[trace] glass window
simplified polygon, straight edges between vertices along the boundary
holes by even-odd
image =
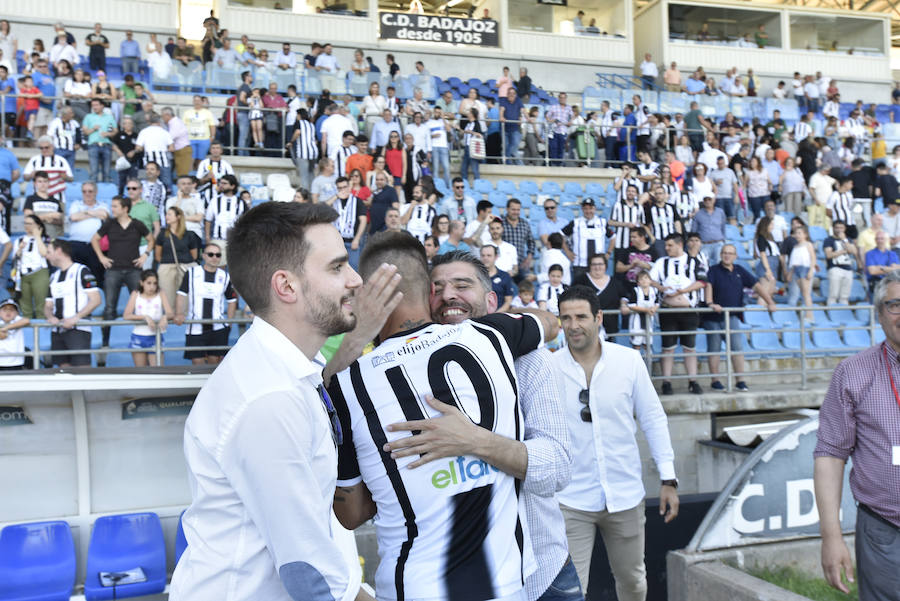
[[[511,29],[568,35],[605,36],[624,38],[626,33],[625,5],[623,1],[607,3],[602,3],[595,0],[569,0],[566,6],[562,0],[508,0],[509,24]]]
[[[780,14],[775,12],[739,9],[726,7],[669,4],[669,41],[684,41],[752,48],[780,48],[782,44]]]
[[[791,45],[793,49],[817,51],[836,52],[845,54],[872,55],[884,55],[884,26],[881,20],[824,15],[790,14]]]
[[[380,12],[388,12],[468,18],[481,19],[495,19],[499,9],[499,0],[490,0],[479,3],[474,0],[468,0],[449,2],[424,3],[420,0],[403,0],[399,1],[379,0],[378,7]]]
[[[347,16],[355,16],[366,17],[368,13],[368,0],[228,0],[230,5],[257,8],[286,11],[303,14],[333,14]]]

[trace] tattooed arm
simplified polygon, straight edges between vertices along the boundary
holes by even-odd
[[[376,506],[366,485],[361,482],[349,487],[338,486],[335,491],[333,508],[336,516],[342,525],[349,530],[353,530],[375,516]]]

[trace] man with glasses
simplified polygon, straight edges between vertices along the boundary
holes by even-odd
[[[57,197],[60,201],[65,202],[65,193],[66,183],[74,180],[72,167],[66,159],[55,153],[53,142],[49,136],[41,136],[38,141],[39,154],[30,158],[23,172],[23,179],[30,182],[38,172],[44,172],[48,177],[48,193]]]
[[[441,207],[438,213],[447,215],[452,220],[460,220],[467,224],[477,219],[477,206],[475,200],[471,197],[465,194],[465,185],[462,177],[455,177],[452,181],[452,196],[446,199],[441,203]]]
[[[588,450],[573,454],[571,483],[557,494],[565,521],[569,550],[583,590],[588,590],[591,559],[597,528],[607,549],[619,601],[643,601],[646,597],[647,585],[644,561],[645,490],[643,485],[639,447],[635,435],[637,418],[661,477],[660,514],[667,524],[677,517],[679,505],[673,452],[665,414],[640,353],[624,346],[601,341],[599,334],[602,318],[599,299],[594,291],[582,286],[573,286],[559,297],[559,316],[567,345],[552,355],[551,362],[558,376],[569,432],[571,448]]]
[[[221,268],[220,264],[224,256],[224,248],[215,242],[208,242],[204,249],[202,266],[198,265],[192,266],[185,274],[177,294],[174,323],[181,326],[185,320],[221,320],[234,318],[237,305],[237,294],[232,285],[228,272]],[[230,328],[228,323],[219,323],[191,324],[187,327],[185,347],[227,347]],[[215,350],[186,350],[183,357],[190,360],[195,365],[217,365],[227,353],[226,348]]]
[[[545,248],[550,248],[549,240],[549,236],[554,233],[561,232],[568,222],[558,217],[558,203],[552,199],[547,199],[544,203],[543,208],[545,216],[539,223],[538,228],[539,237]],[[566,245],[566,254],[572,258]]]
[[[349,257],[349,263],[353,269],[357,269],[359,260],[361,240],[366,228],[367,222],[366,208],[363,202],[352,194],[349,180],[345,177],[339,177],[336,181],[337,197],[332,207],[338,212],[338,217],[334,223],[343,238]]]
[[[875,290],[874,303],[886,340],[842,361],[834,371],[820,411],[814,469],[814,484],[822,540],[821,561],[826,581],[833,587],[845,593],[850,592],[842,576],[853,582],[853,567],[849,550],[842,537],[848,526],[841,523],[841,512],[853,507],[853,500],[842,500],[845,464],[850,457],[853,465],[849,478],[850,488],[857,504],[855,536],[855,557],[860,600],[886,601],[896,599],[900,584],[900,501],[897,478],[900,467],[900,399],[896,385],[900,371],[900,272],[886,274]]]
[[[70,223],[68,238],[72,248],[72,257],[75,262],[85,264],[95,276],[101,288],[103,284],[104,268],[91,247],[91,240],[102,224],[109,216],[109,208],[97,201],[97,185],[91,181],[87,181],[82,184],[82,199],[71,202],[68,209],[68,215]]]

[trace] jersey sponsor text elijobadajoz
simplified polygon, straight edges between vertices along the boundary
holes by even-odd
[[[441,416],[426,403],[426,394],[459,407],[476,424],[508,438],[522,440],[524,432],[513,360],[541,346],[544,335],[539,321],[531,315],[493,314],[456,325],[429,324],[393,335],[332,380],[329,390],[341,422],[344,439],[339,451],[338,486],[352,486],[364,481],[377,505],[375,520],[380,561],[375,578],[379,599],[469,601],[505,600],[518,593],[535,566],[518,481],[473,455],[436,460],[415,469],[406,468],[417,456],[394,459],[382,450],[384,443],[409,435],[405,432],[386,432],[388,424]]]

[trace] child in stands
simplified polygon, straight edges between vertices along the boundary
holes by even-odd
[[[652,333],[653,320],[659,306],[657,291],[651,284],[651,278],[647,270],[641,270],[636,277],[636,282],[628,306],[631,312],[629,326],[629,331],[631,335],[631,342],[634,349],[639,350],[647,344],[647,335]]]
[[[511,303],[511,307],[521,308],[538,309],[538,304],[534,298],[534,286],[532,282],[526,279],[524,279],[518,284],[519,294],[514,297]]]
[[[563,275],[563,270],[562,266],[558,264],[553,264],[548,271],[548,276],[549,280],[541,285],[537,297],[538,305],[541,310],[545,310],[557,315],[559,311],[558,306],[558,297],[569,287],[562,283]]]
[[[132,353],[135,367],[156,366],[155,346],[157,328],[161,334],[165,332],[169,318],[173,312],[166,295],[160,293],[157,273],[153,270],[144,270],[141,274],[141,280],[137,290],[132,292],[123,315],[123,319],[145,322],[134,327],[129,348],[134,349]],[[160,344],[163,340],[160,334]]]
[[[13,299],[9,298],[0,302],[0,371],[31,369],[31,357],[27,358],[27,367],[25,355],[13,356],[7,356],[6,353],[25,353],[24,334],[24,328],[29,325],[30,320],[20,315],[18,304]]]

